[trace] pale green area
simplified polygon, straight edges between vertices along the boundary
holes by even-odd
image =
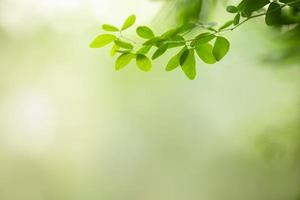
[[[168,200],[296,200],[299,195],[300,176],[299,171],[300,144],[299,105],[299,67],[291,66],[280,67],[262,63],[260,59],[264,53],[272,51],[276,40],[266,40],[265,36],[273,33],[261,23],[259,19],[228,35],[232,48],[227,57],[221,62],[215,65],[198,64],[198,76],[195,81],[189,81],[179,69],[174,72],[165,73],[164,68],[171,54],[154,62],[152,71],[147,73],[141,72],[134,63],[119,72],[114,71],[114,60],[109,56],[108,49],[89,49],[88,44],[100,30],[100,24],[108,22],[94,16],[88,6],[83,8],[59,13],[46,19],[40,18],[38,14],[29,19],[24,16],[24,22],[17,23],[8,10],[1,15],[0,48],[0,200],[7,200]],[[147,2],[130,0],[117,11],[111,10],[113,20],[124,18],[122,8],[130,14],[127,7],[134,7],[139,12],[136,16],[147,15],[146,6],[138,8],[133,5]],[[1,8],[25,8],[31,4],[16,0],[15,4],[10,4],[6,1],[0,1]],[[155,22],[156,31],[163,29],[161,20],[160,26]],[[29,13],[39,13],[37,6]],[[104,5],[109,8],[109,0]],[[151,19],[141,17],[146,21]]]

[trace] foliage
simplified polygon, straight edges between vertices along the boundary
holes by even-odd
[[[174,48],[178,49],[177,53],[170,59],[166,66],[166,71],[172,71],[179,67],[189,79],[194,80],[196,77],[196,55],[206,64],[214,64],[222,60],[227,54],[230,48],[230,41],[223,36],[224,32],[232,31],[251,19],[259,17],[265,17],[265,23],[269,26],[276,26],[293,25],[298,29],[300,22],[300,0],[281,0],[277,1],[263,0],[242,0],[237,6],[231,5],[226,8],[226,11],[234,15],[232,19],[217,28],[215,23],[205,23],[193,20],[185,23],[180,26],[167,31],[163,34],[157,35],[147,26],[141,26],[137,27],[136,32],[138,36],[145,40],[141,43],[134,41],[123,36],[123,32],[133,26],[136,20],[136,15],[131,15],[126,19],[121,28],[107,24],[103,24],[102,29],[107,32],[111,32],[97,36],[90,45],[91,48],[100,48],[109,44],[113,43],[111,55],[118,55],[115,68],[119,70],[128,65],[132,60],[136,60],[138,68],[146,72],[151,70],[152,66],[151,60],[155,60],[164,54],[169,50]],[[199,34],[195,37],[189,37],[189,33],[196,28],[199,28]]]

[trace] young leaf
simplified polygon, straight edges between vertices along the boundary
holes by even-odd
[[[133,25],[134,25],[134,24],[136,20],[136,16],[134,15],[132,15],[128,17],[125,21],[123,25],[121,30],[125,30],[129,28]]]
[[[136,31],[139,36],[145,39],[150,39],[154,37],[155,36],[153,32],[149,27],[145,26],[141,26],[137,28]]]
[[[222,37],[217,37],[216,41],[213,48],[213,54],[217,61],[220,61],[228,52],[230,47],[230,43],[226,38]]]
[[[204,44],[207,43],[212,40],[216,37],[215,35],[209,32],[205,32],[207,33],[202,33],[197,36],[191,43],[191,46],[195,46],[200,44]]]
[[[117,32],[120,30],[118,28],[112,25],[107,24],[103,24],[102,27],[103,30],[110,32]]]
[[[191,80],[194,80],[196,76],[196,63],[195,59],[194,50],[192,49],[185,51],[188,53],[185,53],[181,56],[186,58],[182,58],[181,63],[181,67],[186,76]]]
[[[169,49],[172,48],[183,46],[186,44],[185,40],[182,36],[178,35],[175,36],[169,39],[168,47]]]
[[[235,6],[229,5],[231,6],[227,6],[226,10],[228,11],[226,12],[233,13],[237,13],[238,12],[238,8]]]
[[[202,61],[208,64],[212,64],[216,63],[216,59],[213,54],[212,52],[213,50],[213,46],[211,44],[207,43],[208,44],[203,44],[196,46],[195,50],[199,57]]]
[[[151,60],[146,56],[142,54],[138,54],[136,57],[136,61],[138,68],[142,70],[143,71],[147,72],[151,70],[152,66]]]
[[[279,4],[275,2],[274,2],[270,4],[268,9],[267,12],[265,19],[266,24],[270,26],[280,24],[281,16],[281,8],[280,4]]]
[[[167,50],[168,48],[168,44],[165,44],[163,45],[157,49],[154,53],[152,57],[152,61],[153,60],[159,57],[164,54]]]
[[[124,53],[118,57],[116,61],[115,68],[117,71],[123,68],[128,65],[135,56],[134,54],[130,53]]]
[[[90,45],[90,48],[100,48],[105,46],[109,44],[115,40],[117,38],[113,35],[109,34],[102,34],[104,35],[100,35],[95,38]]]
[[[180,66],[180,59],[182,55],[187,49],[185,46],[180,52],[170,59],[167,65],[166,70],[167,71],[171,71],[175,69],[179,66]]]
[[[133,45],[124,41],[123,41],[119,39],[114,41],[116,45],[122,48],[127,49],[133,49]]]

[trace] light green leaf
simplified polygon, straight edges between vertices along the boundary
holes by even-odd
[[[230,48],[230,43],[226,38],[222,37],[217,37],[216,41],[214,45],[213,52],[213,54],[217,61],[220,61],[228,52]]]
[[[152,66],[151,60],[146,56],[142,54],[138,54],[136,57],[136,61],[138,68],[145,72],[147,72],[151,70]]]
[[[182,55],[187,49],[185,46],[180,52],[170,59],[166,67],[166,71],[171,71],[175,69],[179,66],[180,66],[180,59]]]
[[[115,40],[117,38],[113,35],[109,34],[102,34],[104,35],[100,35],[95,38],[90,45],[90,48],[100,48],[105,46],[109,44]]]
[[[117,32],[120,30],[118,28],[112,25],[108,24],[103,24],[102,27],[103,30],[111,32]]]
[[[125,21],[122,27],[122,30],[126,30],[127,29],[133,25],[134,25],[134,24],[136,20],[136,16],[134,15],[132,15],[128,17]]]
[[[196,77],[196,63],[195,58],[194,51],[193,49],[189,49],[191,50],[187,50],[182,56],[181,61],[181,67],[186,76],[191,80],[194,80]]]
[[[115,45],[114,44],[111,50],[111,54],[110,52],[111,56],[114,56],[117,52],[119,50],[119,46]]]
[[[154,37],[155,36],[153,32],[149,27],[145,26],[141,26],[137,28],[136,31],[139,36],[145,39],[150,39]]]
[[[124,53],[118,57],[116,61],[115,68],[117,71],[123,68],[129,64],[131,63],[129,62],[131,62],[134,57],[135,59],[135,54],[129,53]]]
[[[208,44],[203,44],[196,46],[195,51],[196,49],[196,52],[202,61],[208,64],[212,64],[216,63],[216,60],[212,52],[213,50],[213,46],[211,44],[207,43]]]
[[[123,41],[119,39],[114,41],[116,45],[122,48],[127,49],[133,49],[133,45],[127,42]]]

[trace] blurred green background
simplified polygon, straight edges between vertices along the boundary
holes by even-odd
[[[278,44],[275,31],[265,26],[260,18],[227,35],[232,40],[232,48],[228,57],[218,65],[209,66],[199,62],[197,81],[188,81],[180,70],[170,73],[163,72],[168,56],[155,62],[153,71],[149,73],[140,72],[133,64],[121,72],[114,72],[114,61],[105,50],[93,50],[88,48],[90,41],[101,32],[100,27],[102,23],[120,24],[128,15],[135,13],[138,17],[138,24],[149,24],[159,33],[174,23],[173,13],[183,7],[176,7],[167,12],[163,9],[171,2],[139,0],[0,0],[0,163],[0,200],[7,200],[137,200],[254,200],[298,200],[300,193],[300,97],[299,63],[266,63],[262,61],[265,54],[272,51]],[[220,12],[209,13],[208,18],[225,20],[229,17],[224,11],[224,3],[220,2],[215,9]]]

